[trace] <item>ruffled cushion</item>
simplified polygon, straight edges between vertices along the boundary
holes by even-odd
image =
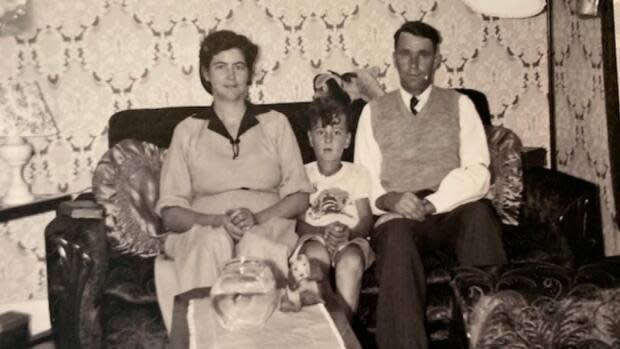
[[[490,166],[491,178],[491,187],[487,197],[491,199],[496,210],[501,220],[504,224],[517,225],[522,201],[523,187],[523,175],[521,154],[522,148],[521,140],[514,132],[501,126],[485,126],[487,136],[488,144],[491,160]]]
[[[107,151],[98,163],[93,176],[93,189],[96,199],[105,209],[108,240],[112,248],[122,253],[144,257],[151,257],[159,254],[163,251],[162,226],[160,218],[154,213],[154,208],[159,196],[159,180],[164,150],[150,143],[128,139],[118,143]]]
[[[618,329],[620,313],[620,289],[601,289],[590,286],[573,290],[571,295],[565,298],[539,297],[531,301],[522,294],[512,290],[501,291],[481,298],[471,316],[470,333],[470,347],[480,349],[503,348],[507,349],[526,348],[595,348],[606,349],[617,348],[620,341]]]

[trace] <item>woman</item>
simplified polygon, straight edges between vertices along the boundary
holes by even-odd
[[[259,114],[247,99],[258,48],[246,37],[230,31],[218,31],[208,35],[200,45],[200,71],[202,84],[213,97],[213,105],[202,115],[194,115],[181,122],[176,128],[162,168],[160,183],[160,197],[156,209],[170,234],[165,239],[165,254],[172,260],[176,287],[171,287],[159,279],[157,287],[160,304],[171,302],[175,292],[183,292],[197,287],[212,286],[225,262],[238,255],[259,257],[267,260],[278,277],[287,271],[287,258],[297,240],[292,219],[305,210],[308,204],[308,195],[312,188],[306,176],[296,138],[285,116],[274,111]],[[161,306],[169,329],[170,313]]]

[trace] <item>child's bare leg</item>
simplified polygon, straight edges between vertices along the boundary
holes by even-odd
[[[346,306],[346,314],[350,321],[357,309],[362,276],[364,271],[364,259],[362,251],[356,244],[350,244],[342,250],[338,252],[336,256],[335,273],[336,288]]]
[[[330,269],[330,256],[326,246],[319,242],[314,240],[308,240],[302,245],[300,252],[305,254],[309,259],[318,260],[325,279],[326,278]]]

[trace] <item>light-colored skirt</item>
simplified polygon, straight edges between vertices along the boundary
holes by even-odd
[[[195,225],[188,231],[178,234],[168,234],[164,246],[165,256],[156,258],[155,277],[158,299],[166,327],[170,330],[173,300],[175,295],[195,288],[212,286],[226,262],[235,257],[245,256],[263,259],[271,268],[279,284],[283,283],[288,272],[288,258],[296,245],[298,238],[295,232],[295,220],[275,217],[246,231],[241,240],[235,243],[223,227],[216,227]],[[213,214],[222,214],[228,209],[239,207],[247,207],[255,213],[279,201],[277,194],[244,190],[238,190],[196,199],[192,205],[193,210]]]

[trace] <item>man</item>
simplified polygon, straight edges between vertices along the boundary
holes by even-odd
[[[425,328],[425,275],[420,255],[439,247],[451,247],[462,265],[479,265],[503,263],[506,259],[500,236],[500,225],[495,212],[488,201],[483,199],[490,187],[489,156],[484,129],[473,103],[465,96],[455,91],[433,86],[432,81],[441,60],[439,49],[441,38],[439,32],[431,26],[419,21],[404,23],[394,36],[395,49],[393,60],[399,75],[401,88],[373,100],[362,111],[356,136],[355,161],[367,167],[372,179],[371,206],[375,214],[382,215],[377,222],[371,241],[377,254],[377,275],[380,287],[377,309],[377,341],[380,348],[427,348],[428,344]]]

